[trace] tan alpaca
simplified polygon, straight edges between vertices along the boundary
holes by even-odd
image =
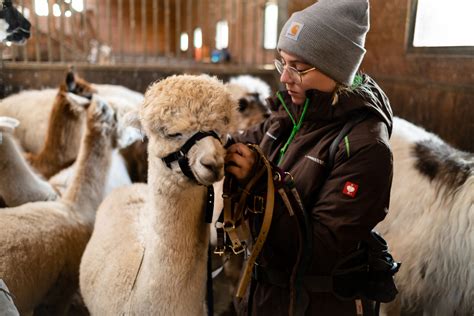
[[[179,149],[191,136],[200,131],[214,131],[220,135],[225,135],[236,113],[236,105],[222,83],[216,79],[204,75],[200,76],[181,75],[173,76],[152,85],[145,94],[145,100],[139,112],[141,126],[149,139],[148,149],[149,157],[148,185],[138,184],[116,190],[106,198],[99,208],[93,234],[81,260],[80,279],[81,292],[91,315],[201,315],[204,311],[207,251],[209,239],[209,225],[204,223],[204,210],[207,186],[222,178],[225,151],[219,140],[209,136],[197,141],[191,148],[188,154],[190,168],[197,181],[189,180],[174,162],[169,169],[162,158]]]
[[[57,194],[48,182],[45,181],[32,171],[30,167],[26,162],[16,144],[12,132],[19,123],[16,119],[5,117],[0,117],[0,195],[7,207],[14,207],[28,202],[39,201],[49,201],[56,200]]]
[[[143,100],[143,94],[131,90],[121,86],[114,85],[92,84],[81,78],[72,72],[68,72],[65,82],[59,89],[29,90],[8,97],[0,101],[0,115],[13,117],[25,123],[15,130],[15,135],[26,152],[33,154],[27,157],[42,174],[46,174],[48,178],[66,166],[70,165],[77,157],[83,128],[83,116],[80,111],[68,111],[68,103],[75,96],[90,96],[94,91],[111,105],[116,113],[118,124],[118,144],[120,148],[124,148],[136,141],[140,137],[129,128],[123,127],[123,117],[129,111],[137,108]],[[122,173],[119,179],[122,184],[130,180],[128,176]],[[114,161],[120,170],[124,164],[118,156]],[[55,184],[65,182],[62,175],[60,180],[55,179]],[[133,164],[136,162],[127,159],[127,164]],[[69,108],[73,109],[73,103]]]
[[[103,197],[103,190],[115,136],[115,124],[114,113],[106,103],[94,98],[87,114],[87,128],[83,138],[78,160],[79,165],[71,185],[61,199],[53,202],[42,202],[28,203],[18,207],[3,209],[0,213],[0,278],[4,279],[14,297],[15,303],[22,315],[29,315],[40,303],[49,315],[61,315],[67,307],[70,297],[77,288],[79,263],[82,253],[91,234],[96,209]]]
[[[63,169],[69,166],[76,160],[80,144],[81,137],[84,126],[84,117],[83,113],[90,103],[90,100],[75,95],[71,93],[59,92],[55,99],[55,103],[51,112],[45,143],[41,151],[37,154],[26,153],[25,157],[31,166],[39,173],[45,177],[49,178]]]
[[[45,177],[49,178],[63,169],[71,165],[77,157],[80,145],[81,137],[84,125],[84,111],[90,103],[89,99],[79,96],[79,93],[89,96],[93,91],[87,83],[70,72],[67,75],[65,84],[61,84],[53,105],[49,118],[48,128],[44,145],[38,154],[27,154],[26,158],[32,167]],[[77,95],[69,91],[78,93]]]
[[[21,125],[16,128],[14,134],[24,151],[33,154],[38,154],[45,147],[45,143],[50,125],[51,111],[56,107],[61,105],[64,111],[68,109],[66,102],[70,101],[74,101],[73,97],[77,96],[85,98],[89,98],[95,91],[91,84],[76,75],[72,72],[68,72],[64,81],[58,89],[28,90],[10,96],[0,101],[0,116],[5,116],[12,117],[20,121]],[[69,119],[74,121],[66,123],[74,124],[79,116],[82,126],[84,122],[84,112],[81,107],[77,108],[72,104],[69,112],[64,112],[67,116],[63,118],[57,115],[53,118],[59,120],[55,125],[59,123],[65,123]],[[76,135],[71,133],[66,136],[73,139],[64,139],[63,142],[68,142],[68,146],[74,147],[69,155],[75,159],[79,150],[81,136],[80,132]],[[63,137],[65,132],[61,132],[61,137]],[[75,129],[75,126],[70,126],[71,129]],[[65,158],[70,159],[67,155]]]

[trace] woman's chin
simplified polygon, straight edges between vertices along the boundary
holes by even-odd
[[[291,96],[291,99],[294,105],[302,105],[304,103],[304,99],[297,96]]]

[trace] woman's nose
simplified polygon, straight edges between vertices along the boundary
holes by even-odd
[[[283,67],[283,71],[280,76],[280,82],[287,84],[288,83],[292,83],[292,79],[291,78],[288,71],[287,72],[286,66],[284,69]]]

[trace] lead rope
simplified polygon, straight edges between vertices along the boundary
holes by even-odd
[[[280,93],[278,92],[277,91],[277,96],[287,113],[291,120],[293,124],[293,126],[292,131],[287,141],[284,146],[280,149],[280,155],[278,159],[277,165],[279,166],[281,163],[286,152],[288,148],[288,147],[295,137],[297,133],[300,129],[308,108],[309,100],[310,99],[306,98],[304,106],[303,111],[299,120],[297,124],[296,121],[291,114]]]
[[[264,163],[267,173],[267,198],[263,220],[258,237],[254,244],[253,249],[246,264],[236,292],[236,297],[243,298],[252,274],[254,264],[263,247],[270,229],[273,214],[274,204],[274,188],[272,168],[269,162],[265,157],[259,146],[250,144],[250,145],[259,155]]]
[[[212,279],[213,279],[212,265],[211,244],[209,240],[208,249],[207,275],[206,290],[206,297],[208,316],[213,316],[214,312],[213,299],[213,283]],[[210,224],[212,222],[212,218],[214,205],[214,190],[212,185],[207,186],[207,194],[205,210],[205,216],[204,220],[206,224]]]

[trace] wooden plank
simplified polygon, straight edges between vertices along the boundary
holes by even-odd
[[[48,62],[52,63],[52,41],[51,37],[52,33],[51,26],[51,18],[53,14],[52,11],[52,2],[51,0],[47,0],[48,6],[48,13],[49,11],[47,18],[47,35],[48,55]]]
[[[135,38],[136,25],[135,14],[135,1],[133,0],[129,0],[129,17],[130,41],[130,46],[128,46],[132,48],[132,56],[135,56],[135,51],[136,47]],[[133,61],[136,58],[132,57]]]
[[[146,4],[146,0],[141,0],[141,21],[142,41],[142,49],[143,49],[142,53],[143,57],[143,61],[146,62],[147,60],[147,29]]]
[[[180,56],[180,45],[181,25],[181,1],[179,0],[175,0],[175,55],[176,57]]]
[[[124,60],[124,50],[123,52],[124,46],[124,42],[123,23],[123,9],[124,3],[123,5],[123,0],[118,0],[118,8],[117,13],[118,17],[117,18],[118,22],[119,40],[119,52],[120,60],[123,64]]]
[[[194,36],[193,27],[192,23],[194,15],[194,12],[192,4],[192,0],[187,0],[187,7],[186,11],[187,21],[187,27],[186,27],[188,35],[188,48],[187,55],[188,59],[192,59],[194,50]]]
[[[36,9],[34,5],[32,7],[32,14],[34,17],[34,22],[35,50],[36,62],[40,62],[41,60],[40,43],[40,39],[39,20],[38,16],[35,11]]]
[[[158,4],[158,0],[153,0],[152,8],[153,14],[152,20],[153,48],[153,55],[158,56],[159,54],[159,39],[158,18],[159,9]]]
[[[60,61],[63,63],[65,62],[64,39],[65,41],[64,31],[65,27],[64,18],[65,10],[65,6],[64,2],[60,2],[59,6],[60,10],[60,18],[59,16],[60,21],[59,40],[60,57]]]
[[[170,41],[169,43],[170,37],[170,0],[165,0],[165,29],[164,33],[165,45],[165,53],[166,57],[169,57],[170,55]]]

